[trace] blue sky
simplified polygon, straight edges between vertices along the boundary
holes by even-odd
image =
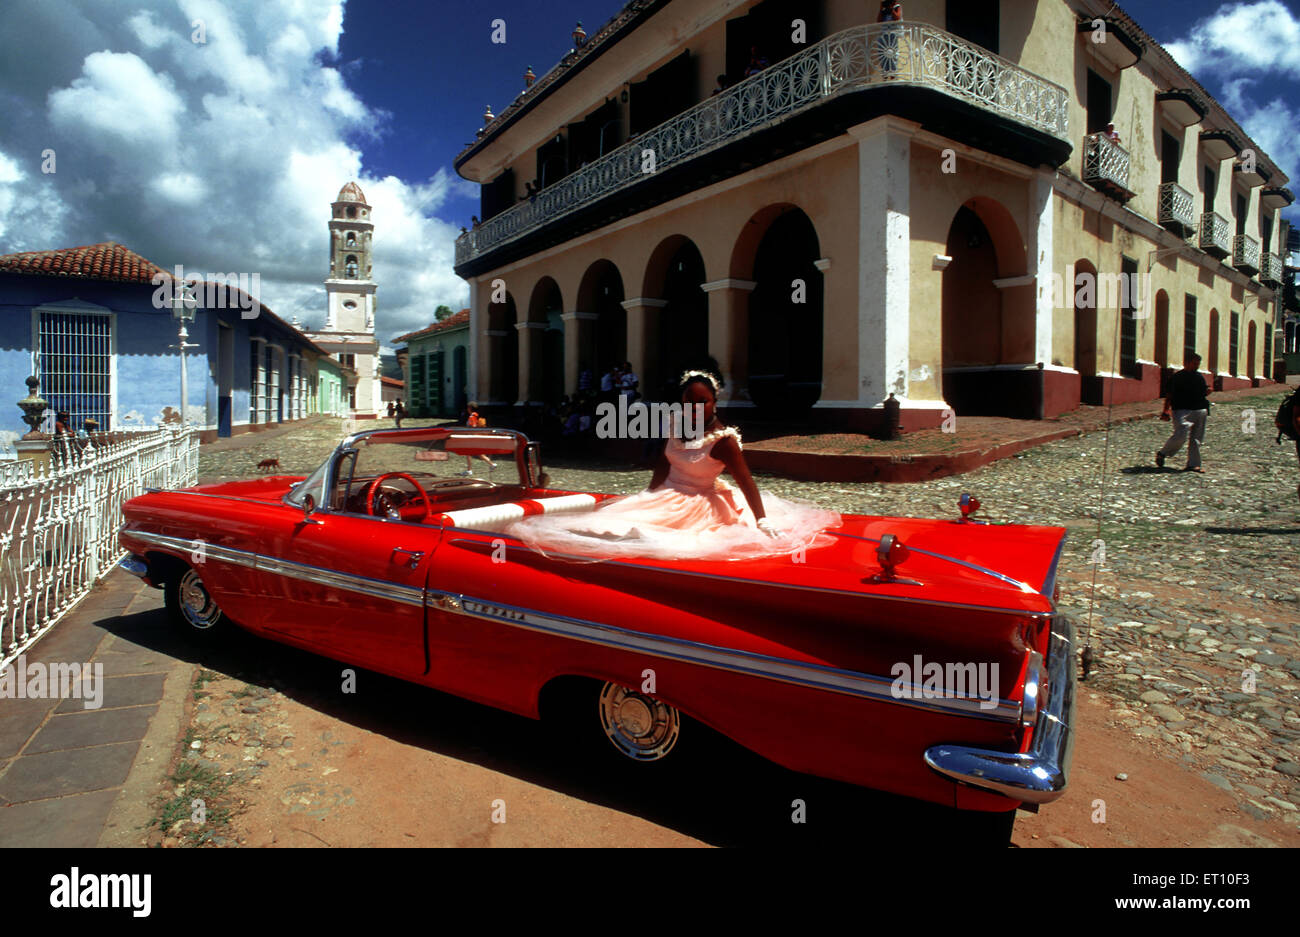
[[[478,208],[477,188],[456,176],[451,162],[481,124],[485,104],[498,113],[522,90],[527,65],[540,76],[568,51],[577,19],[592,34],[622,7],[622,0],[426,0],[9,0],[0,41],[0,253],[118,240],[166,267],[182,262],[193,272],[259,271],[266,303],[282,316],[318,325],[324,317],[328,205],[344,182],[358,180],[375,210],[378,320],[384,341],[428,323],[438,303],[460,308],[468,299],[467,286],[452,272],[453,238]],[[1300,188],[1300,11],[1277,0],[1229,4],[1208,0],[1130,0],[1122,5],[1211,91]],[[506,20],[506,43],[490,42],[491,20]],[[56,153],[56,172],[40,171],[46,150]],[[195,42],[194,21],[203,23],[202,42]]]

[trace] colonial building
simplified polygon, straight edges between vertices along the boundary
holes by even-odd
[[[327,318],[323,329],[303,333],[353,372],[346,394],[345,406],[358,418],[375,418],[386,409],[382,389],[379,344],[375,337],[375,283],[372,278],[372,237],[374,227],[363,192],[354,181],[343,186],[331,207],[330,230],[330,269],[325,284],[327,292]]]
[[[178,325],[168,304],[159,300],[160,282],[170,285],[171,273],[114,241],[88,246],[0,255],[0,393],[8,392],[13,401],[25,395],[23,381],[31,374],[40,378],[39,391],[53,410],[68,409],[75,429],[92,417],[103,431],[180,421],[180,361],[177,349]],[[197,305],[188,328],[186,421],[200,428],[203,441],[300,420],[313,413],[338,413],[341,401],[329,390],[341,382],[341,369],[324,350],[242,290],[223,282],[204,280],[193,287]],[[0,423],[0,433],[24,431],[15,406],[8,419]]]
[[[469,400],[468,367],[470,339],[470,309],[463,309],[441,321],[432,323],[426,328],[397,337],[393,342],[403,345],[397,352],[403,364],[408,397],[406,405],[411,415],[419,417],[456,416]]]
[[[906,427],[939,426],[947,412],[1042,418],[1088,403],[1155,398],[1165,374],[1194,348],[1218,387],[1248,386],[1271,376],[1284,238],[1277,211],[1292,203],[1287,177],[1221,105],[1111,0],[905,0],[905,21],[876,23],[874,6],[853,0],[635,0],[494,116],[455,160],[459,174],[482,185],[481,221],[457,241],[456,269],[471,287],[471,386],[484,406],[506,407],[574,392],[580,372],[627,360],[652,392],[684,368],[712,361],[722,370],[731,416],[796,413],[838,426],[876,427],[891,393],[901,402]]]

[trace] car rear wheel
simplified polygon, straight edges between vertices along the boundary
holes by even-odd
[[[611,682],[606,682],[600,692],[598,705],[601,725],[606,738],[616,751],[627,758],[639,762],[654,762],[667,758],[677,744],[681,729],[681,715],[678,710],[664,702]]]
[[[187,567],[168,577],[165,587],[166,606],[174,621],[189,633],[205,638],[211,638],[229,629],[230,622],[211,595],[198,572]]]

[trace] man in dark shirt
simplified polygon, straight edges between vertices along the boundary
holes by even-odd
[[[1183,369],[1172,376],[1161,419],[1173,421],[1174,431],[1164,445],[1155,455],[1156,465],[1163,467],[1166,458],[1177,453],[1186,440],[1188,444],[1187,470],[1202,473],[1200,449],[1204,436],[1209,407],[1208,398],[1209,389],[1199,370],[1201,356],[1190,352],[1185,358]]]

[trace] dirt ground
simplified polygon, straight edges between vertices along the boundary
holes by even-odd
[[[234,815],[217,831],[214,844],[230,846],[659,846],[756,845],[795,841],[834,842],[856,835],[953,838],[946,813],[919,803],[787,772],[717,738],[709,738],[710,753],[687,760],[674,775],[636,779],[563,754],[542,724],[360,670],[356,695],[337,692],[341,664],[244,636],[210,662],[194,705],[194,726],[183,751],[234,781],[224,796]],[[1070,791],[1038,814],[1019,813],[1012,841],[1018,847],[1300,846],[1295,818],[1259,821],[1239,811],[1232,797],[1199,776],[1195,756],[1173,757],[1115,722],[1109,714],[1120,702],[1083,686],[1079,702],[1077,740]],[[258,672],[235,674],[251,649],[281,682],[273,684]],[[186,838],[175,829],[153,836],[154,845],[179,846]],[[791,823],[794,798],[806,803],[806,823]]]

